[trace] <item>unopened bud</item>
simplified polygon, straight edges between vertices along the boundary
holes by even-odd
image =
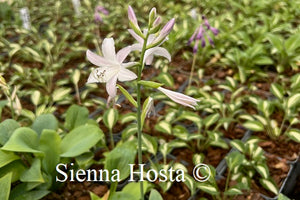
[[[149,23],[150,27],[151,27],[155,19],[156,15],[156,8],[152,8],[149,15]]]

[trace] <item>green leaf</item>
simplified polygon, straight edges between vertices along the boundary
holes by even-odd
[[[136,132],[137,134],[137,124],[131,124],[125,128],[122,132],[122,139],[125,140],[130,137],[130,136],[135,134]]]
[[[106,109],[106,113],[105,111],[103,118],[103,121],[106,127],[110,129],[111,131],[112,129],[115,125],[119,117],[118,112],[116,109],[111,108],[107,110]]]
[[[153,189],[152,189],[150,193],[149,200],[163,200],[162,196],[160,194],[157,190]]]
[[[154,109],[153,104],[153,99],[152,97],[148,97],[145,101],[143,105],[141,117],[141,125],[142,123],[141,127],[143,127],[146,116],[150,114],[149,113],[153,110],[150,109]]]
[[[171,134],[172,129],[170,124],[168,122],[164,121],[160,121],[159,123],[155,125],[155,129],[158,131],[165,133]]]
[[[198,188],[203,191],[211,195],[218,195],[219,193],[217,189],[217,188],[214,187],[214,186],[207,183],[201,183],[199,184],[198,184],[197,188]]]
[[[82,154],[86,152],[92,147],[97,144],[98,141],[102,139],[104,135],[102,131],[99,127],[92,125],[83,125],[74,129],[63,138],[61,144],[61,157],[75,157]]]
[[[245,147],[244,143],[240,140],[234,140],[230,142],[230,143],[232,147],[237,149],[238,150],[243,153],[245,153]]]
[[[157,151],[157,142],[156,138],[146,134],[143,134],[142,136],[142,140],[143,150],[148,152],[154,155],[156,155]]]
[[[113,172],[111,171],[117,169],[119,170],[120,177],[120,180],[123,180],[129,176],[130,170],[130,165],[128,164],[133,164],[135,159],[136,153],[136,146],[135,141],[130,141],[132,142],[127,142],[115,147],[112,151],[107,154],[105,160],[105,170],[106,168],[109,172]]]
[[[271,90],[272,94],[276,96],[278,99],[282,100],[282,99],[284,95],[284,90],[279,84],[275,83],[274,82],[271,86]]]
[[[159,85],[162,86],[164,83],[166,86],[170,87],[173,87],[174,85],[174,81],[172,76],[168,73],[161,73],[155,78],[158,80],[163,83],[163,84]]]
[[[300,143],[300,130],[296,129],[290,129],[287,133],[287,134],[289,137],[290,138],[295,141],[299,143]]]
[[[278,194],[278,190],[277,187],[273,181],[266,179],[260,179],[260,182],[262,186],[272,192],[276,195]]]
[[[225,195],[232,196],[243,194],[243,193],[240,189],[236,188],[232,187],[234,188],[229,188],[228,190],[224,192]]]
[[[69,130],[71,130],[77,127],[85,124],[88,120],[88,116],[89,112],[87,108],[76,105],[73,105],[67,110],[65,122],[65,127]]]
[[[292,200],[281,193],[278,195],[278,199],[276,200]]]
[[[263,124],[257,121],[246,121],[243,125],[244,127],[250,130],[255,131],[263,131],[264,129],[264,128]]]
[[[132,121],[136,121],[137,119],[136,114],[134,113],[130,113],[132,112],[128,113],[122,116],[120,120],[120,123],[124,124],[125,123],[131,122]]]
[[[91,200],[101,200],[103,199],[97,196],[97,195],[90,191],[89,193],[90,195]]]
[[[15,160],[20,159],[20,157],[11,152],[7,152],[2,150],[0,150],[0,168],[14,161]]]
[[[156,89],[159,87],[163,86],[163,84],[151,81],[147,81],[142,80],[138,81],[138,84],[148,87]]]
[[[20,127],[19,123],[12,119],[8,119],[4,121],[0,124],[0,144],[3,145],[8,141],[12,134],[16,129]]]
[[[207,117],[203,120],[203,124],[207,127],[209,127],[215,123],[219,119],[220,115],[217,113],[213,114],[212,114]]]
[[[10,191],[11,185],[12,173],[9,173],[4,176],[0,178],[0,199],[3,200],[8,200],[9,198]]]
[[[225,160],[226,158],[226,162],[228,166],[231,171],[236,167],[237,167],[243,162],[245,158],[244,155],[236,151],[233,151],[235,152],[231,152],[228,156],[226,156]]]
[[[255,57],[252,62],[253,62],[257,65],[272,65],[273,63],[273,61],[270,57],[266,56],[257,56],[259,57]]]
[[[25,192],[21,195],[20,195],[13,199],[16,200],[28,200],[26,199],[35,200],[39,200],[43,198],[45,196],[50,193],[50,191],[44,190],[34,190],[32,191],[23,191]]]
[[[266,179],[269,177],[269,171],[267,165],[259,164],[258,163],[255,167],[256,169],[263,178]]]
[[[1,168],[0,169],[0,177],[1,177],[9,173],[12,173],[12,177],[11,182],[14,183],[16,181],[18,181],[21,175],[26,169],[21,160],[16,160],[8,164]]]
[[[56,166],[59,162],[60,158],[60,151],[61,139],[60,137],[55,131],[51,130],[45,130],[41,133],[39,145],[39,150],[43,152],[44,153],[44,157],[42,159],[42,168],[49,174],[51,174],[54,170]],[[53,148],[53,147],[57,147],[58,148]]]
[[[283,45],[282,38],[279,36],[273,34],[269,34],[268,33],[267,38],[275,49],[277,50],[277,52],[281,53],[282,49],[283,49]]]
[[[300,102],[300,93],[296,93],[298,94],[295,94],[289,97],[287,103],[287,108],[291,108],[299,104]]]
[[[39,158],[35,158],[30,168],[26,170],[21,174],[20,179],[21,181],[26,182],[37,182],[41,183],[45,182],[42,175],[41,168],[41,162]]]
[[[72,91],[71,88],[59,87],[61,88],[59,88],[55,90],[54,91],[52,95],[52,100],[55,102],[61,101],[65,99],[71,92]]]
[[[7,142],[2,148],[2,150],[12,151],[17,152],[24,152],[37,153],[41,153],[38,149],[38,144],[39,142],[37,133],[31,129],[27,127],[22,127],[15,130],[10,138]]]
[[[40,135],[44,129],[57,130],[58,128],[58,124],[57,120],[53,114],[45,114],[38,116],[32,125],[32,129],[34,130]]]
[[[137,103],[133,97],[129,94],[127,90],[122,87],[121,85],[117,84],[117,86],[123,94],[133,106],[137,108]]]
[[[289,37],[285,42],[286,51],[289,53],[294,53],[294,49],[295,51],[299,46],[300,48],[300,37],[299,33],[297,34],[295,34]]]

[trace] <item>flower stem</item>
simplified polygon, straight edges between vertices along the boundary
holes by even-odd
[[[112,129],[109,129],[110,138],[111,148],[114,149],[114,140],[113,136]]]
[[[190,87],[193,75],[194,68],[197,56],[195,55],[197,54],[193,54],[193,57],[192,66],[189,79],[188,86],[187,88],[189,89]]]
[[[137,127],[138,145],[138,163],[139,165],[142,164],[142,128],[141,109],[142,109],[141,104],[141,85],[137,83]],[[142,71],[143,67],[145,51],[146,51],[147,41],[149,34],[148,32],[147,34],[144,41],[143,47],[141,53],[140,61],[140,65],[138,68],[138,76],[137,80],[140,81],[141,79]],[[141,200],[144,200],[144,195],[143,182],[140,182],[140,188]]]

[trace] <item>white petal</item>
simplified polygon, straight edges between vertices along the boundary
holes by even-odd
[[[124,68],[126,68],[139,64],[138,62],[129,62],[127,63],[123,63],[120,65]]]
[[[137,78],[137,75],[133,72],[125,68],[121,68],[121,69],[118,75],[118,80],[123,82],[124,81],[129,81],[133,80]]]
[[[128,29],[129,33],[140,43],[141,43],[142,45],[144,40],[131,29]]]
[[[116,95],[117,90],[116,85],[117,79],[117,75],[113,76],[106,84],[106,88],[108,95],[109,93],[110,98],[114,98]]]
[[[201,101],[196,99],[195,99],[186,95],[176,92],[160,87],[157,89],[159,90],[169,97],[169,98],[175,102],[185,106],[191,107],[191,108],[195,109],[193,105],[197,105],[197,102]]]
[[[89,50],[87,50],[86,55],[89,61],[93,64],[97,66],[104,67],[113,65],[114,63],[96,54]]]
[[[120,67],[99,67],[101,68],[97,68],[92,71],[88,79],[87,83],[91,83],[100,82],[102,83],[107,82],[114,76],[118,74],[120,70]]]
[[[117,56],[117,61],[120,63],[122,63],[128,55],[132,50],[131,46],[128,46],[124,48],[120,50],[119,50],[116,56]]]
[[[103,40],[102,47],[102,52],[105,59],[113,61],[118,61],[116,60],[116,56],[114,42],[113,38],[106,38]]]
[[[164,48],[160,47],[154,47],[150,49],[149,49],[145,52],[144,61],[144,63],[146,59],[151,55],[157,55],[162,56],[168,59],[170,63],[171,59],[171,56],[168,51]]]
[[[146,59],[145,63],[147,64],[145,65],[151,65],[153,61],[154,57],[153,55],[149,55]]]
[[[138,43],[136,44],[131,45],[131,51],[137,51],[135,50],[140,51],[142,50],[142,45]]]

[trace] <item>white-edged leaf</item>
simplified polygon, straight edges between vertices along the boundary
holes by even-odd
[[[284,93],[284,89],[279,84],[275,83],[272,84],[270,89],[273,95],[274,95],[281,100],[283,97]]]
[[[264,128],[263,124],[257,121],[246,121],[243,125],[244,127],[250,130],[255,131],[263,131],[264,129]]]
[[[266,165],[258,164],[259,165],[255,166],[256,169],[263,178],[266,179],[269,177],[269,171],[267,166]]]
[[[278,193],[278,191],[277,186],[273,183],[274,182],[267,179],[260,179],[261,186],[262,184],[263,186],[263,187],[267,189],[277,195]]]
[[[291,108],[300,103],[300,93],[296,93],[298,94],[295,94],[289,97],[287,103],[287,107],[290,108]]]
[[[292,129],[288,131],[287,134],[291,139],[299,143],[300,143],[300,130],[296,129]]]
[[[112,109],[108,109],[104,114],[103,119],[103,123],[104,121],[105,126],[111,130],[112,130],[112,129],[116,123],[118,119],[118,111],[116,109],[110,108]]]
[[[160,121],[159,123],[155,125],[155,129],[161,132],[170,134],[172,133],[172,129],[170,124],[168,122],[164,121]]]

